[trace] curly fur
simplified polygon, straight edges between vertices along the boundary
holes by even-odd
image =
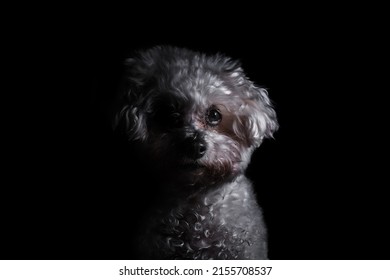
[[[140,152],[156,182],[150,191],[155,197],[149,205],[145,205],[139,229],[139,237],[136,242],[140,258],[171,259],[267,259],[267,247],[266,228],[250,182],[244,175],[254,149],[260,145],[265,137],[271,137],[278,127],[277,119],[266,90],[257,86],[246,77],[239,63],[219,54],[210,56],[185,49],[166,46],[159,46],[148,50],[139,52],[134,58],[128,59],[125,86],[115,120],[115,125],[124,129],[129,139]],[[216,113],[215,119],[209,116]]]

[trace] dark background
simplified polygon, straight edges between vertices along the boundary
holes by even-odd
[[[368,27],[358,15],[352,22],[345,14],[278,16],[265,19],[261,13],[250,17],[250,22],[225,15],[214,18],[207,14],[177,18],[166,16],[151,22],[150,14],[133,19],[136,9],[125,15],[102,13],[89,18],[90,12],[58,18],[56,12],[41,22],[23,23],[17,32],[10,32],[13,43],[5,55],[11,62],[8,73],[10,86],[4,95],[5,130],[3,152],[3,183],[1,196],[2,238],[0,253],[1,259],[127,259],[128,236],[132,229],[132,222],[127,205],[138,203],[133,190],[144,186],[139,182],[134,182],[127,163],[133,159],[113,133],[110,122],[110,110],[123,70],[123,61],[136,50],[160,44],[169,44],[209,53],[221,52],[241,61],[249,77],[259,85],[266,87],[274,103],[280,124],[274,140],[267,140],[254,154],[247,174],[254,182],[269,230],[269,258],[274,259],[389,259],[387,182],[383,180],[388,167],[384,139],[379,133],[388,127],[379,126],[380,120],[386,119],[386,110],[381,109],[380,95],[385,93],[377,81],[381,79],[376,63],[383,63],[379,47],[381,43],[375,28],[380,22]]]

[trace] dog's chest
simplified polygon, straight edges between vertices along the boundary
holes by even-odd
[[[251,246],[254,241],[253,236],[256,232],[257,217],[249,217],[247,211],[253,211],[252,207],[257,207],[248,192],[244,190],[236,191],[229,188],[208,193],[195,200],[188,201],[184,201],[174,208],[167,211],[162,211],[153,217],[155,218],[149,224],[147,238],[151,240],[147,243],[152,246],[152,252],[159,252],[157,258],[200,259],[229,259],[240,258],[246,247]]]

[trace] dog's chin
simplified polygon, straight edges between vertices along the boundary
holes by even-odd
[[[190,168],[197,168],[201,167],[201,165],[198,160],[194,160],[186,157],[181,157],[183,158],[179,158],[176,163],[177,163],[178,167],[181,168],[185,169]]]
[[[189,181],[191,185],[198,185],[196,184],[205,185],[213,185],[218,184],[225,181],[237,176],[237,172],[233,168],[233,166],[224,166],[224,168],[221,168],[217,165],[211,164],[207,164],[207,162],[203,162],[202,159],[196,160],[186,159],[182,159],[179,163],[177,167],[177,171],[181,174],[181,178]]]
[[[184,155],[175,155],[171,152],[171,156],[161,157],[156,161],[157,157],[150,161],[156,163],[154,169],[159,178],[169,184],[188,185],[200,185],[204,186],[209,185],[216,185],[237,176],[238,173],[233,162],[226,162],[223,164],[219,161],[215,162],[211,162],[205,159],[206,158],[193,159]]]
[[[205,167],[204,165],[203,165],[199,162],[195,160],[185,159],[181,159],[177,164],[177,170],[182,174],[186,176],[199,176],[204,173]]]

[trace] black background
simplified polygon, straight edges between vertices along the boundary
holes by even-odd
[[[383,64],[376,29],[380,22],[368,26],[358,15],[352,19],[346,11],[341,13],[281,14],[265,18],[266,12],[247,16],[241,10],[233,11],[243,18],[221,12],[176,16],[172,13],[156,17],[136,9],[128,9],[123,14],[106,12],[96,14],[88,10],[78,14],[61,14],[52,12],[48,18],[25,22],[15,31],[10,32],[9,48],[4,55],[11,62],[7,77],[10,86],[4,95],[5,130],[3,152],[3,182],[1,200],[2,216],[0,257],[4,259],[127,259],[128,236],[132,229],[131,214],[127,212],[128,204],[138,204],[133,189],[149,187],[133,181],[127,164],[131,157],[112,132],[110,121],[110,110],[123,70],[123,62],[133,51],[161,44],[177,45],[212,54],[219,52],[240,60],[249,77],[259,85],[266,87],[274,103],[280,124],[274,140],[267,140],[255,153],[247,173],[255,185],[269,230],[269,258],[274,259],[388,259],[388,200],[385,191],[388,185],[383,179],[388,166],[383,146],[384,138],[378,134],[387,128],[377,124],[387,118],[379,97],[386,90],[379,86],[380,75],[376,63]]]

